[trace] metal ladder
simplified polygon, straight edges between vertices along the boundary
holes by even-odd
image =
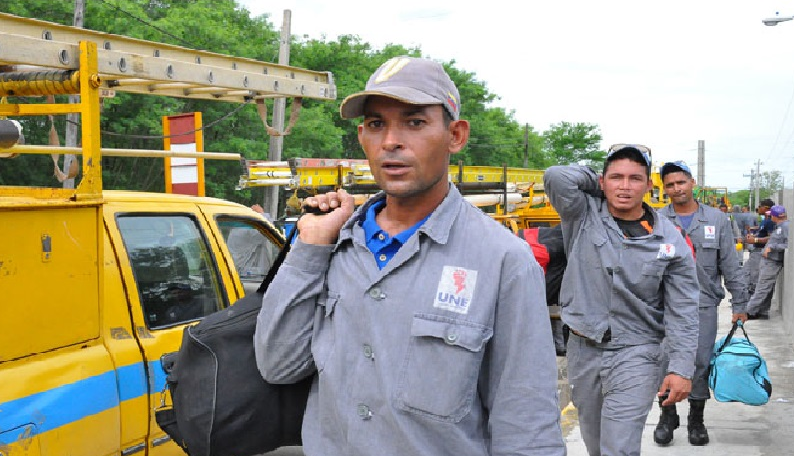
[[[0,13],[0,65],[24,65],[50,70],[79,70],[79,42],[90,41],[97,45],[98,88],[127,92],[237,102],[276,97],[302,97],[327,100],[336,99],[336,89],[332,74],[209,52],[72,27],[49,22]],[[21,93],[26,87],[22,84],[15,84],[5,78],[0,83],[0,95],[37,95],[45,89],[38,84],[28,85],[30,93]],[[65,83],[51,85],[48,90],[57,94],[74,92],[74,88]],[[74,84],[76,76],[64,78]]]

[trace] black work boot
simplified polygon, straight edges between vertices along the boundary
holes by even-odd
[[[677,413],[675,404],[667,406],[663,406],[662,403],[666,398],[666,396],[658,399],[661,411],[659,422],[654,431],[654,442],[660,445],[668,445],[673,439],[673,431],[679,427],[680,421]]]
[[[705,404],[705,400],[689,400],[690,408],[687,427],[688,433],[688,438],[691,445],[702,446],[709,443],[709,438],[707,430],[704,424],[703,416]]]

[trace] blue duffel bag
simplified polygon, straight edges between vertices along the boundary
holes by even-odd
[[[756,346],[752,344],[741,321],[737,321],[733,326],[728,335],[720,339],[715,343],[714,350],[710,363],[709,386],[712,390],[715,400],[722,402],[740,402],[750,405],[762,405],[768,402],[772,391],[772,386],[768,373],[766,363]],[[737,328],[741,328],[745,338],[734,337]]]

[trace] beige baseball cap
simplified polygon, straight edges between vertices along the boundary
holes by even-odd
[[[369,79],[364,91],[352,94],[344,99],[340,108],[341,116],[346,119],[364,116],[364,107],[367,97],[373,95],[389,97],[408,104],[423,105],[442,105],[449,114],[453,120],[459,120],[460,108],[460,99],[458,90],[441,64],[429,59],[402,56],[393,58],[381,65]]]

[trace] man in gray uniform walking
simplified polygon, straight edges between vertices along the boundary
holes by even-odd
[[[771,297],[774,290],[778,275],[783,265],[784,254],[788,244],[789,223],[785,208],[780,205],[774,205],[769,209],[771,220],[776,224],[774,229],[770,234],[767,242],[761,253],[762,256],[759,271],[758,281],[753,294],[747,306],[747,314],[752,319],[768,319],[771,305]]]
[[[708,381],[709,366],[717,333],[718,319],[717,307],[725,296],[722,280],[732,296],[732,322],[739,320],[746,321],[745,305],[748,299],[747,286],[735,250],[735,236],[731,224],[722,211],[697,202],[694,197],[695,180],[688,165],[682,161],[664,163],[660,170],[665,192],[672,202],[658,211],[661,216],[667,218],[689,236],[695,248],[697,273],[700,288],[699,303],[699,337],[697,345],[696,367],[689,399],[690,406],[687,425],[689,442],[693,445],[705,445],[710,441],[703,419],[703,413],[706,401],[710,396]],[[654,433],[654,441],[664,446],[673,440],[673,431],[680,425],[675,404],[662,405],[660,400],[661,413],[659,422]]]
[[[383,64],[371,77],[364,91],[348,96],[341,105],[342,118],[361,118],[357,135],[381,191],[355,211],[353,197],[342,189],[309,198],[304,202],[326,214],[306,214],[297,221],[299,237],[267,291],[254,338],[258,368],[270,383],[290,383],[315,374],[304,415],[302,433],[304,454],[311,456],[441,456],[564,456],[557,388],[557,366],[545,298],[543,273],[527,244],[480,210],[466,201],[448,179],[450,155],[464,149],[469,136],[469,122],[460,118],[460,94],[440,63],[420,58],[396,57]]]
[[[669,391],[665,406],[686,399],[691,387],[698,331],[698,284],[692,252],[682,235],[670,221],[658,215],[642,198],[652,189],[650,151],[646,146],[621,144],[609,149],[601,176],[584,166],[554,166],[546,170],[544,186],[552,204],[560,215],[568,263],[560,296],[563,322],[571,328],[567,351],[569,380],[572,387],[572,400],[577,409],[582,436],[590,456],[639,456],[645,420],[653,404],[654,393]],[[662,356],[661,342],[666,338],[670,355],[669,368],[662,381],[659,366]]]

